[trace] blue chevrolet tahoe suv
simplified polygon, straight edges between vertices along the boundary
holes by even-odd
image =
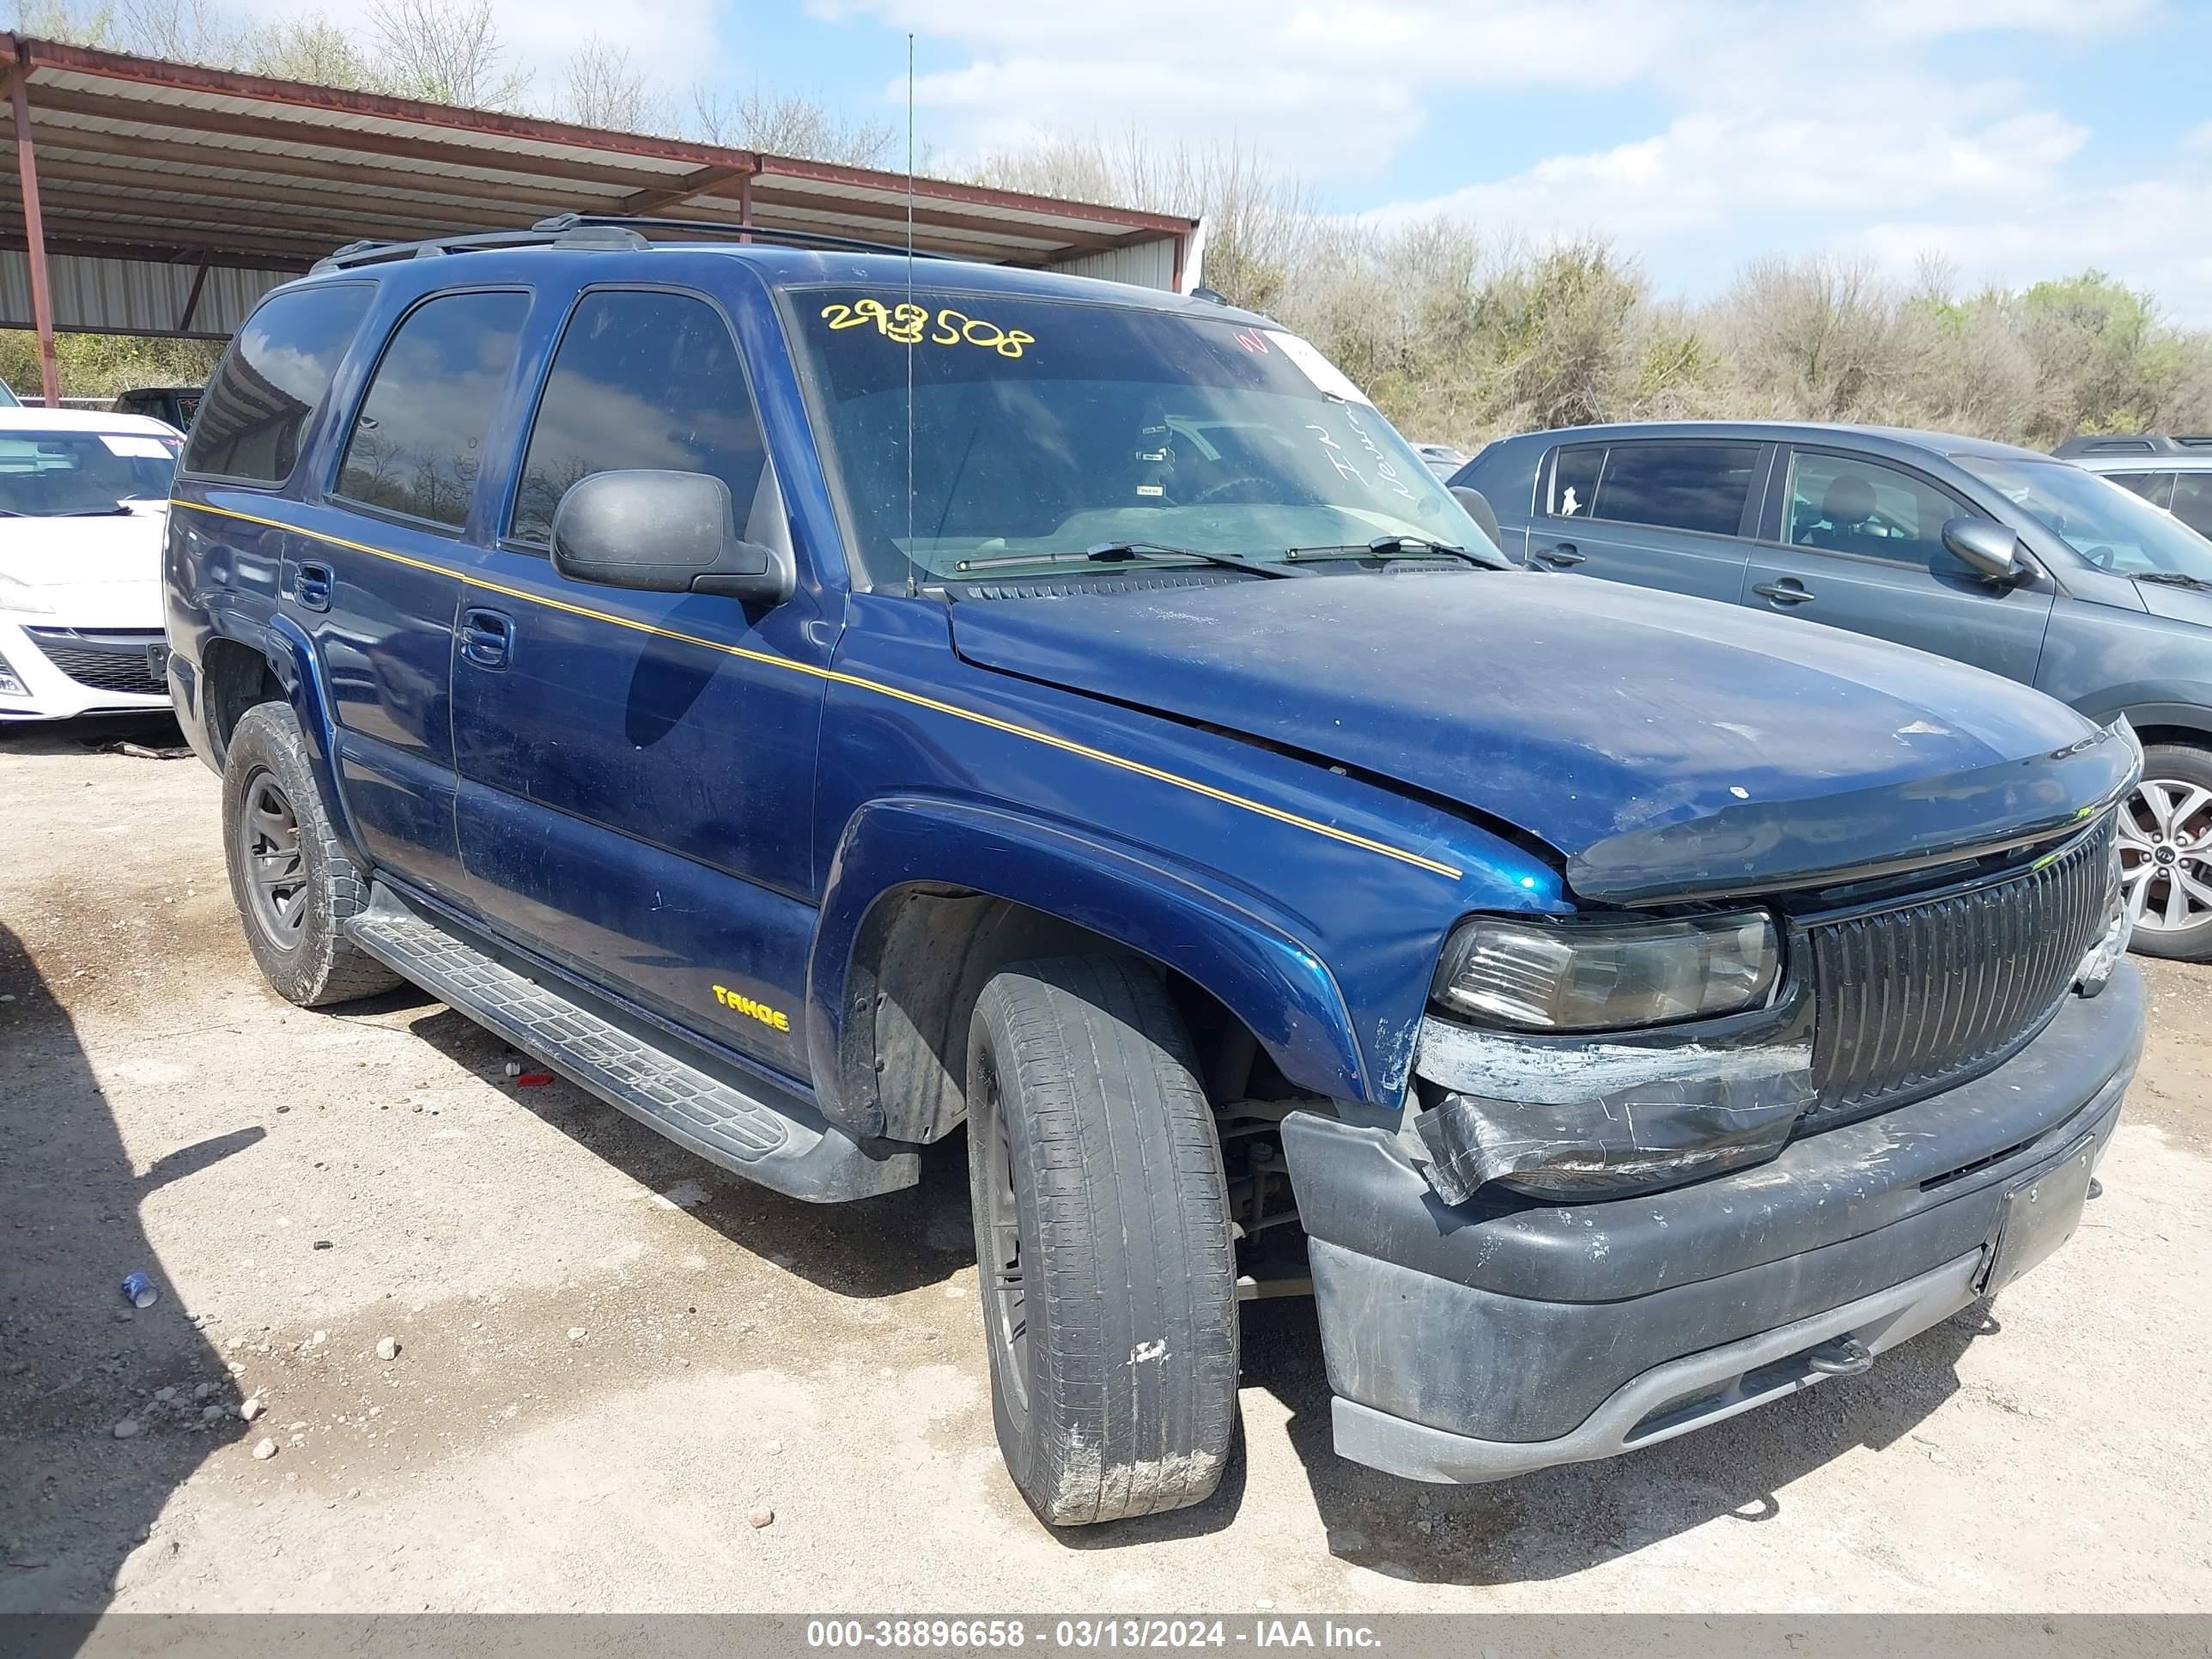
[[[1176,1508],[1212,1492],[1232,1444],[1242,1298],[1311,1290],[1345,1455],[1423,1480],[1480,1480],[1661,1441],[1840,1373],[2003,1286],[2071,1234],[2136,1062],[2143,1005],[2115,885],[2114,816],[2140,762],[2131,737],[1982,671],[1705,603],[1513,571],[1408,447],[1314,349],[1257,314],[1074,277],[830,248],[650,241],[635,228],[557,222],[513,237],[345,252],[261,302],[217,371],[183,459],[165,565],[175,700],[196,749],[222,774],[223,836],[242,926],[272,985],[312,1007],[410,981],[723,1169],[805,1200],[858,1200],[913,1184],[924,1148],[964,1131],[997,1431],[1015,1484],[1041,1517],[1064,1525]]]
[[[1493,442],[1451,479],[1486,498],[1512,556],[1528,566],[1673,590],[1875,635],[1978,665],[2046,691],[2101,724],[2126,717],[2146,750],[2144,776],[2118,822],[2136,950],[2184,960],[2212,960],[2212,544],[2172,514],[2073,465],[2023,448],[1956,435],[1898,428],[1765,422],[1644,422],[1526,434]]]

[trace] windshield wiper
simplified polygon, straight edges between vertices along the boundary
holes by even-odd
[[[108,507],[76,510],[52,515],[58,517],[131,516],[131,509],[119,503]]]
[[[981,560],[960,560],[955,563],[956,574],[1024,564],[1087,562],[1119,562],[1144,559],[1172,559],[1188,560],[1249,571],[1270,578],[1300,576],[1315,574],[1239,554],[1204,550],[1165,544],[1140,542],[1108,542],[1084,550],[1009,556]]]
[[[2142,582],[2151,582],[2200,590],[2212,590],[2212,580],[2182,573],[2156,571],[2136,574],[2133,580]]]
[[[1291,560],[1370,556],[1379,557],[1403,556],[1408,550],[1455,558],[1479,569],[1499,568],[1487,558],[1462,545],[1449,544],[1415,533],[1382,535],[1367,543],[1292,548],[1285,550],[1285,558]]]

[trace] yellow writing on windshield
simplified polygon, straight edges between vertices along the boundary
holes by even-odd
[[[994,350],[1006,358],[1020,358],[1026,345],[1036,343],[1036,337],[1019,329],[1007,330],[984,319],[973,318],[951,307],[940,307],[933,314],[929,308],[909,301],[889,305],[878,299],[867,296],[848,303],[835,301],[823,307],[820,313],[833,331],[873,325],[884,337],[903,344],[967,345]]]

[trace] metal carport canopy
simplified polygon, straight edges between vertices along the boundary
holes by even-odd
[[[557,211],[651,216],[904,242],[911,210],[915,246],[976,260],[1058,269],[1165,289],[1187,288],[1194,220],[921,178],[906,175],[208,69],[9,34],[1,63],[18,164],[0,185],[0,326],[37,329],[46,400],[56,399],[52,338],[57,330],[226,338],[262,293],[344,243],[520,228]]]

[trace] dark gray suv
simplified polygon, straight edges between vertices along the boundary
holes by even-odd
[[[2139,951],[2192,960],[2212,959],[2212,544],[2138,496],[2078,467],[2034,452],[1978,440],[1902,429],[1763,422],[1683,422],[1581,428],[1519,435],[1490,444],[1451,483],[1480,491],[1497,516],[1502,547],[1517,562],[1709,598],[1879,636],[1986,668],[2048,692],[2101,723],[2127,714],[2146,747],[2145,780],[2120,818],[2124,861]]]

